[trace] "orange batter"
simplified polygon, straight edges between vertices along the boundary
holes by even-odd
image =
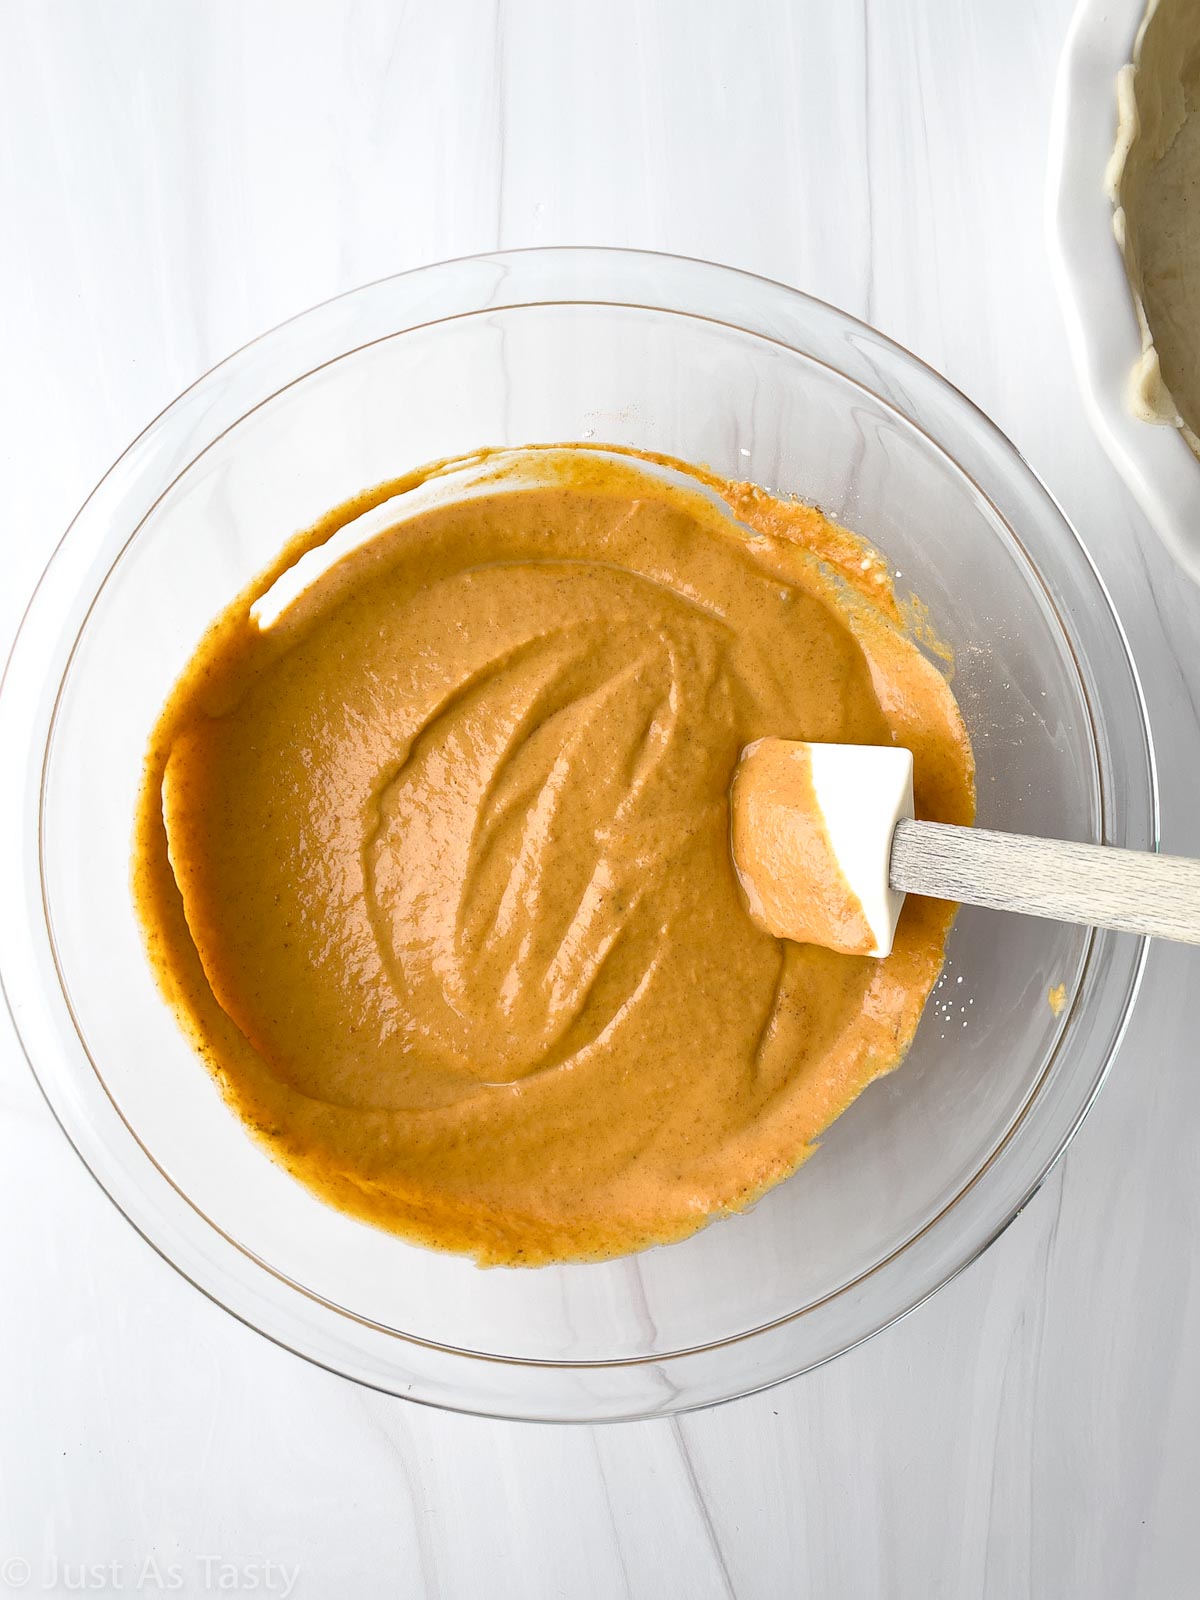
[[[728,789],[742,746],[762,736],[907,745],[914,753],[917,814],[962,824],[973,820],[973,762],[947,682],[903,633],[883,559],[813,509],[687,468],[690,483],[655,479],[637,462],[569,447],[497,459],[495,483],[472,497],[405,515],[342,557],[264,628],[252,610],[279,578],[370,508],[410,493],[444,469],[427,469],[358,497],[303,535],[213,624],[162,714],[149,753],[135,843],[135,895],[158,976],[234,1108],[294,1175],[338,1207],[413,1239],[507,1265],[608,1257],[682,1237],[761,1194],[810,1154],[816,1137],[874,1077],[898,1065],[940,968],[952,907],[909,896],[890,957],[882,961],[776,940],[751,921],[730,858]]]

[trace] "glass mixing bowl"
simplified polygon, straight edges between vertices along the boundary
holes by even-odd
[[[878,545],[955,655],[954,686],[975,745],[981,825],[1145,848],[1157,843],[1153,758],[1141,694],[1122,630],[1084,549],[1013,446],[954,388],[874,330],[774,282],[704,263],[616,250],[542,250],[460,260],[390,278],[316,308],[255,341],[199,381],[142,434],[99,485],[60,545],[28,610],[0,695],[0,971],[19,1032],[47,1100],[84,1161],[140,1233],[199,1288],[278,1343],[364,1384],[439,1406],[522,1418],[598,1420],[670,1412],[730,1398],[817,1366],[901,1317],[978,1255],[1022,1208],[1083,1119],[1121,1039],[1143,966],[1145,945],[1133,938],[966,909],[955,924],[944,973],[903,1068],[875,1085],[832,1127],[815,1157],[746,1214],[720,1221],[688,1241],[607,1263],[504,1271],[416,1247],[331,1210],[274,1165],[228,1109],[161,998],[144,956],[128,890],[131,823],[144,750],[155,715],[210,619],[295,531],[359,489],[429,460],[485,446],[593,439],[669,453],[813,502]],[[1056,1015],[1047,992],[1062,983],[1067,1001]]]

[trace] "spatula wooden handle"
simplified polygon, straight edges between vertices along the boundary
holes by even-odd
[[[1022,836],[916,820],[900,820],[893,836],[889,881],[895,890],[1043,917],[1200,944],[1200,861],[1118,848]]]

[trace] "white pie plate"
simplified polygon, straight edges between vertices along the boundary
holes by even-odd
[[[1119,70],[1130,58],[1146,0],[1079,0],[1069,28],[1056,83],[1048,167],[1047,201],[1049,248],[1079,382],[1095,431],[1152,525],[1185,570],[1200,583],[1200,466],[1177,428],[1140,420],[1126,404],[1129,375],[1141,353],[1141,334],[1123,262],[1113,231],[1112,206],[1103,180],[1116,135],[1116,81]]]

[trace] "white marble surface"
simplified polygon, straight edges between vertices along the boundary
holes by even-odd
[[[1166,847],[1200,854],[1200,595],[1174,574],[1089,433],[1069,369],[1042,240],[1042,179],[1050,90],[1070,0],[738,0],[494,0],[28,0],[0,0],[0,633],[6,642],[43,561],[85,493],[131,436],[199,371],[266,326],[339,290],[427,259],[541,241],[636,244],[717,258],[792,282],[866,316],[942,368],[1008,430],[1081,528],[1117,598],[1145,679],[1162,763]],[[0,1600],[30,1569],[24,1593],[154,1591],[154,1569],[180,1593],[233,1592],[221,1579],[308,1596],[550,1597],[1177,1596],[1196,1594],[1196,1502],[1200,1479],[1200,1076],[1196,1071],[1197,954],[1156,950],[1136,1018],[1109,1085],[1071,1152],[1035,1201],[981,1262],[899,1327],[822,1372],[751,1400],[671,1423],[560,1431],[443,1416],[359,1390],[277,1350],[196,1294],[146,1247],[100,1194],[51,1121],[4,1019],[0,1032]]]

